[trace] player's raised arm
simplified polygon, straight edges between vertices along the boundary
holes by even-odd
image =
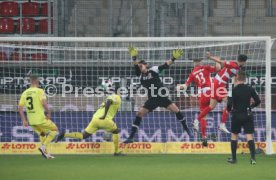
[[[174,63],[174,61],[180,58],[184,53],[182,49],[178,49],[174,50],[172,54],[172,58],[165,63],[169,66]]]
[[[129,52],[131,56],[132,60],[132,62],[134,65],[136,75],[139,76],[141,73],[140,69],[138,65],[137,56],[138,56],[138,52],[137,48],[136,48],[132,46],[131,45],[128,49]]]
[[[221,57],[213,56],[212,55],[210,52],[207,52],[207,57],[211,60],[219,64],[220,64],[221,67],[224,66],[225,62],[224,61],[219,58]]]

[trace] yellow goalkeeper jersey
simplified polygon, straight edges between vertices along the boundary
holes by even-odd
[[[103,116],[105,112],[105,104],[107,100],[111,100],[112,102],[110,106],[106,116],[105,119],[106,120],[113,120],[113,119],[117,112],[120,107],[121,103],[121,98],[120,96],[116,94],[111,94],[113,95],[108,96],[100,106],[98,110],[94,113],[93,119],[95,118],[99,118]]]
[[[46,119],[44,111],[44,106],[43,108],[42,100],[46,99],[45,93],[43,89],[38,88],[34,87],[31,87],[27,89],[22,93],[19,103],[19,106],[22,106],[26,108],[27,118],[30,125],[36,125],[44,123]]]

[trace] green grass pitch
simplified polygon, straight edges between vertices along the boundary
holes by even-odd
[[[125,179],[130,180],[172,180],[176,179],[187,180],[270,180],[276,180],[276,155],[269,156],[261,155],[257,155],[257,165],[249,165],[249,155],[238,155],[238,163],[234,165],[226,163],[227,155],[203,155],[192,154],[188,155],[130,155],[123,157],[114,157],[110,155],[56,155],[56,159],[47,160],[37,155],[12,155],[0,156],[0,180],[16,179],[21,180],[72,180],[114,180],[118,179],[123,180]]]

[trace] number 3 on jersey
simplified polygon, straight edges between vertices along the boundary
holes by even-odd
[[[31,97],[27,97],[26,99],[28,102],[28,108],[27,106],[28,110],[33,110],[33,98]]]
[[[206,81],[203,73],[201,72],[200,72],[195,76],[201,84],[204,84]]]

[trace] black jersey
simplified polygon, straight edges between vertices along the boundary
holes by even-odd
[[[135,65],[136,75],[139,76],[140,76],[140,81],[141,85],[147,89],[148,91],[148,95],[149,99],[151,97],[159,97],[158,90],[163,87],[164,87],[162,82],[159,76],[160,71],[161,71],[168,68],[169,67],[166,62],[165,64],[158,66],[152,66],[152,67],[148,69],[147,73],[144,74],[142,73],[141,72],[138,66],[139,65]],[[155,87],[153,96],[152,95],[150,87]],[[162,91],[160,91],[164,96],[166,93],[163,89]]]
[[[231,111],[232,108],[233,112],[246,112],[257,106],[260,104],[260,99],[254,88],[245,84],[240,84],[233,88],[232,93],[232,97],[229,97],[227,107],[228,111]],[[254,99],[254,103],[250,104],[251,102],[251,98],[252,98]]]

